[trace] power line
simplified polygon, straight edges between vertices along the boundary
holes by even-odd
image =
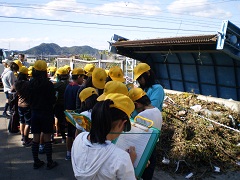
[[[60,20],[49,19],[41,18],[35,18],[19,17],[1,16],[0,17],[0,18],[15,19],[30,20],[41,21],[58,22],[65,23],[82,24],[92,25],[105,26],[117,27],[132,28],[146,29],[161,30],[167,30],[174,31],[178,30],[192,32],[210,32],[208,31],[201,30],[187,29],[182,29],[168,28],[154,27],[142,26],[124,25],[116,24],[100,23],[90,22],[78,21]]]
[[[164,21],[163,19],[155,18],[143,18],[129,17],[117,15],[109,15],[98,13],[94,13],[88,12],[88,9],[80,9],[87,11],[84,13],[88,14],[92,14],[104,16],[116,17],[132,19],[141,20],[153,21],[162,22],[167,22],[174,23],[170,21],[179,21],[174,18],[164,17]],[[20,8],[37,9],[42,9],[44,8],[38,7],[30,7],[26,6],[12,5],[7,5],[7,7],[16,7]],[[201,23],[194,21],[193,24],[197,23],[199,26],[199,24],[203,24],[202,27],[206,27],[211,28],[209,27],[216,28],[216,26],[212,26],[211,27],[212,23],[208,24],[205,20],[204,23]],[[64,12],[70,13],[69,12],[79,13],[79,12],[71,10],[54,9],[46,9],[48,10]],[[193,25],[190,23],[185,23],[188,22],[192,22],[190,21],[185,20],[182,24],[189,25]],[[169,21],[165,20],[167,19],[171,20]],[[130,14],[125,14],[128,15],[132,15]],[[133,15],[135,15],[134,13]],[[157,20],[154,20],[155,19]]]
[[[80,26],[80,28],[93,29],[100,29],[107,30],[105,29],[116,30],[127,31],[127,32],[131,31],[136,32],[134,31],[141,32],[149,32],[160,33],[159,31],[149,30],[134,30],[114,28],[111,28],[107,27],[109,28],[93,27],[88,27],[84,26],[70,25],[56,24],[36,23],[32,22],[28,22],[20,21],[22,22],[15,21],[11,21],[7,20],[9,21],[0,21],[0,22],[9,23],[27,24],[40,25],[52,26],[67,27],[79,28]],[[161,33],[170,33],[167,31],[165,32],[161,31]],[[183,34],[191,34],[188,32],[186,33],[180,33]]]

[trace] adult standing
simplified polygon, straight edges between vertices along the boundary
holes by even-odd
[[[28,62],[26,61],[25,60],[25,55],[23,54],[19,54],[18,57],[22,64],[24,66],[28,68],[30,66]]]
[[[12,62],[9,65],[9,67],[6,67],[4,71],[1,76],[3,84],[4,90],[4,92],[6,96],[6,101],[3,113],[3,117],[4,116],[8,117],[9,116],[7,112],[8,106],[9,108],[10,101],[10,97],[12,93],[12,91],[11,91],[13,87],[14,83],[16,80],[16,76],[13,74],[15,73],[19,70],[19,66],[16,63]]]

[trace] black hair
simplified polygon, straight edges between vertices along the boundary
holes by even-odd
[[[83,102],[81,102],[81,107],[79,111],[80,114],[81,112],[93,109],[94,105],[99,101],[97,101],[98,95],[96,94],[94,94],[89,97]]]
[[[40,89],[43,85],[44,87],[47,82],[48,84],[49,79],[48,78],[47,71],[39,71],[34,68],[32,70],[32,79],[30,81],[30,90],[34,92],[35,91],[39,91],[39,87]]]
[[[79,75],[72,75],[72,80],[77,80],[79,76],[81,77],[86,75],[81,74]]]
[[[85,88],[90,87],[96,88],[92,85],[94,84],[92,82],[92,78],[93,77],[89,76],[85,83]],[[99,97],[101,94],[103,94],[104,89],[99,89],[95,88],[97,89]]]
[[[25,58],[25,55],[21,53],[18,55],[22,57]]]
[[[50,76],[54,76],[55,72],[51,72],[50,70],[49,74]]]
[[[106,83],[113,80],[112,79],[110,76],[109,76],[107,76],[106,81]]]
[[[140,103],[145,106],[147,106],[151,104],[151,102],[148,96],[146,95],[143,96],[139,99],[135,101],[139,103]]]
[[[69,74],[61,74],[63,75],[57,74],[57,79],[61,81],[62,80],[68,80],[69,78]]]
[[[17,80],[23,80],[27,81],[28,79],[28,74],[25,74],[20,72],[17,77]]]
[[[155,84],[156,84],[156,80],[155,75],[152,69],[151,68],[148,72],[144,72],[141,76],[140,75],[138,79],[142,77],[143,77],[145,81],[145,85],[144,86],[140,84],[140,88],[145,89],[147,89],[151,87]],[[147,73],[149,72],[150,74]]]
[[[29,86],[28,75],[20,72],[17,77],[17,80],[16,80],[14,85],[18,95],[22,100],[22,102],[26,102],[25,103],[29,104],[30,97],[29,96],[30,91],[29,90]]]
[[[19,70],[19,66],[14,62],[11,62],[9,67],[11,68],[9,69],[15,72],[17,72]]]
[[[125,112],[113,107],[111,109],[110,105],[114,102],[110,100],[107,100],[103,101],[97,102],[92,111],[91,118],[91,122],[90,139],[91,143],[95,143],[104,144],[106,140],[106,137],[110,132],[112,128],[113,127],[114,127],[113,123],[118,120],[123,120],[128,119],[128,117]]]
[[[93,77],[89,76],[86,81],[85,84],[86,89],[88,87],[93,87],[92,80],[92,78]]]

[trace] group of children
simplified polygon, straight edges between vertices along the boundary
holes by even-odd
[[[140,86],[129,89],[126,85],[123,72],[121,68],[116,66],[111,68],[108,72],[101,68],[96,67],[92,64],[88,64],[83,68],[74,68],[72,71],[69,66],[61,67],[57,69],[53,67],[48,68],[46,62],[42,60],[37,60],[32,68],[22,67],[12,71],[13,73],[19,71],[17,80],[10,85],[15,89],[20,101],[24,106],[19,105],[19,114],[25,118],[25,121],[20,121],[24,126],[22,134],[25,145],[32,144],[32,154],[34,162],[33,167],[35,170],[41,167],[46,163],[38,158],[39,145],[41,149],[44,139],[44,151],[47,157],[47,169],[53,169],[58,163],[52,160],[52,147],[51,136],[54,131],[55,117],[57,120],[56,133],[60,134],[62,138],[62,142],[66,144],[67,149],[66,160],[71,160],[74,174],[77,179],[135,179],[133,163],[136,158],[135,147],[130,147],[128,152],[117,147],[110,142],[117,138],[122,131],[130,131],[131,127],[130,118],[140,115],[152,120],[155,128],[161,129],[162,123],[162,118],[161,113],[164,96],[164,91],[162,87],[156,80],[153,72],[149,65],[145,63],[139,63],[134,69],[134,79]],[[87,117],[91,122],[91,129],[87,130],[76,123],[76,127],[66,121],[64,110],[72,110]],[[156,161],[156,154],[155,149],[150,159],[150,163],[142,175],[142,179],[152,179]],[[30,124],[33,135],[33,139],[31,142],[28,137]],[[142,124],[147,123],[137,119]],[[31,76],[29,81],[26,76]],[[67,126],[67,133],[65,131]]]

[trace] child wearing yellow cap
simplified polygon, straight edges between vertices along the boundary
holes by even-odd
[[[89,77],[88,78],[86,82],[82,85],[77,94],[77,97],[80,97],[79,96],[80,92],[85,88],[88,87],[92,87],[96,89],[99,95],[100,95],[104,92],[103,91],[106,81],[107,75],[104,69],[95,67],[93,71],[91,76]],[[76,102],[76,107],[78,110],[81,106],[81,102],[79,98],[78,98],[77,98]]]
[[[29,86],[26,90],[25,96],[30,103],[31,113],[31,132],[33,133],[32,150],[33,161],[34,159],[33,168],[38,169],[43,166],[45,162],[40,160],[38,154],[40,138],[41,131],[43,133],[45,145],[45,149],[47,160],[47,169],[51,169],[57,166],[59,164],[52,159],[52,149],[51,134],[53,134],[54,116],[53,110],[53,106],[56,101],[55,92],[53,84],[49,81],[47,73],[47,65],[46,61],[42,60],[37,60],[34,64],[32,71],[32,78],[30,81]]]
[[[54,108],[54,114],[57,120],[56,121],[56,134],[57,136],[59,132],[60,133],[62,138],[62,143],[65,143],[66,141],[66,136],[65,132],[66,126],[66,120],[64,112],[64,96],[65,90],[67,86],[69,83],[69,74],[67,69],[63,67],[60,67],[56,72],[57,77],[57,81],[58,82],[54,83],[54,88],[56,93],[57,99]]]
[[[80,89],[82,82],[83,84],[84,73],[83,69],[79,68],[75,68],[72,72],[72,82],[69,83],[66,88],[64,95],[64,104],[65,110],[76,110],[76,102],[78,98],[79,100],[78,94],[78,90]],[[66,155],[65,160],[71,160],[71,150],[73,141],[75,137],[76,127],[72,125],[72,124],[68,122],[68,129],[66,145],[67,151]]]
[[[107,82],[109,81],[113,81],[111,80],[116,81],[125,82],[124,75],[124,74],[121,68],[117,66],[112,66],[114,67],[111,67],[108,73],[108,76],[106,80]]]
[[[24,94],[26,90],[25,87],[27,87],[29,85],[28,74],[28,68],[27,68],[24,66],[23,66],[19,69],[19,73],[16,81],[14,87],[15,85],[15,90],[17,91],[18,99],[18,109],[20,124],[20,133],[22,136],[22,137],[21,141],[23,146],[27,147],[31,146],[32,141],[33,140],[29,138],[29,134],[31,123],[31,112],[29,102],[27,102],[27,100],[22,97],[22,94]]]
[[[162,124],[162,114],[160,110],[152,105],[150,100],[146,93],[140,88],[133,88],[129,91],[129,95],[130,99],[134,102],[135,106],[135,110],[138,112],[138,116],[146,118],[153,121],[153,127],[157,128],[160,130],[161,130]],[[145,169],[141,178],[144,180],[152,179],[154,171],[156,164],[156,147],[155,147],[151,156],[149,160],[150,161],[150,165]],[[136,121],[140,123],[146,125],[144,126],[149,126],[149,122],[145,121],[140,118],[136,118]]]
[[[98,94],[95,88],[89,87],[84,89],[83,89],[79,95],[79,98],[81,102],[81,107],[78,111],[77,109],[76,112],[80,113],[80,114],[85,116],[86,117],[90,120],[91,120],[91,113],[94,106],[97,102]],[[77,129],[76,134],[77,136],[80,132],[87,131],[76,123],[76,127]]]
[[[136,158],[136,154],[135,147],[129,147],[130,150],[129,153],[119,148],[111,142],[119,136],[122,131],[129,131],[131,128],[130,120],[129,119],[130,115],[134,109],[134,105],[131,99],[127,96],[122,94],[117,93],[113,93],[107,95],[104,100],[97,103],[94,107],[92,111],[92,120],[91,128],[90,132],[83,132],[78,135],[74,141],[72,148],[72,165],[75,177],[78,179],[136,179],[134,171],[133,164]],[[88,167],[86,170],[86,166]]]
[[[165,94],[164,91],[163,87],[158,83],[155,77],[155,75],[153,71],[148,64],[144,63],[139,63],[134,69],[134,80],[135,80],[140,84],[140,88],[142,88],[146,93],[150,100],[152,105],[156,107],[161,111],[162,111],[162,107]]]

